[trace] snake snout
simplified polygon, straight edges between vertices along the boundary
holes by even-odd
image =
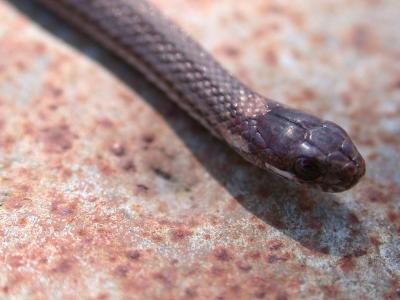
[[[346,131],[337,125],[328,121],[324,121],[321,126],[309,130],[307,137],[307,141],[322,152],[325,156],[324,163],[324,175],[315,181],[323,190],[333,192],[341,192],[354,186],[365,173],[365,164],[364,160],[346,132]]]
[[[346,180],[349,182],[349,186],[351,186],[355,185],[358,181],[365,173],[365,164],[364,160],[360,157],[362,161],[356,162],[352,161],[350,162],[344,167],[342,172],[344,173],[347,178]]]
[[[327,161],[330,171],[326,174],[325,183],[330,183],[325,189],[334,192],[340,192],[348,189],[355,185],[365,173],[365,162],[361,155],[346,134],[342,136],[344,140],[341,147],[338,150],[331,153],[327,156]]]
[[[343,179],[343,181],[347,183],[347,189],[353,186],[359,181],[361,177],[363,177],[366,171],[365,162],[363,158],[357,149],[348,136],[346,136],[342,144],[340,149],[341,153],[347,157],[348,161],[343,167],[341,171],[341,176]]]
[[[354,186],[360,179],[365,173],[365,162],[360,155],[360,160],[355,161],[351,160],[340,169],[337,175],[338,182],[332,187],[332,191],[338,192],[346,190]]]

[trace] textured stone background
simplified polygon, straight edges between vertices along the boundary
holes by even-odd
[[[205,46],[232,72],[262,94],[333,120],[345,127],[358,145],[367,162],[367,175],[353,190],[339,194],[325,194],[282,181],[249,165],[184,114],[138,74],[85,36],[67,26],[32,1],[25,0],[5,1],[0,2],[0,237],[0,297],[10,299],[84,299],[247,299],[251,298],[278,299],[398,299],[400,295],[400,153],[400,2],[396,0],[254,0],[250,1],[210,0],[153,0],[157,5]]]

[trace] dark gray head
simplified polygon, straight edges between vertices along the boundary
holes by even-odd
[[[257,123],[257,130],[261,136],[266,147],[254,149],[259,159],[258,164],[285,177],[316,186],[327,192],[341,192],[354,186],[365,173],[365,162],[348,135],[344,130],[334,123],[320,119],[299,111],[277,106],[265,115],[258,118]]]

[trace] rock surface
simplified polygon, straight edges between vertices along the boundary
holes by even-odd
[[[262,94],[337,122],[349,132],[367,161],[367,175],[353,190],[339,194],[325,194],[289,183],[252,167],[183,113],[140,75],[85,36],[70,27],[30,0],[0,1],[0,237],[0,297],[10,299],[92,299],[359,299],[398,299],[400,295],[400,153],[400,36],[398,15],[400,4],[399,0],[298,0],[231,1],[187,0],[152,1],[210,51],[233,73]]]

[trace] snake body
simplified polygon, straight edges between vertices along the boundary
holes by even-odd
[[[87,33],[141,72],[173,100],[217,137],[225,141],[236,151],[247,160],[261,168],[269,170],[281,176],[314,186],[329,192],[340,192],[354,186],[365,173],[365,162],[346,132],[336,124],[288,107],[264,97],[253,91],[230,74],[208,53],[202,47],[162,14],[151,4],[143,0],[39,0],[46,6]]]

